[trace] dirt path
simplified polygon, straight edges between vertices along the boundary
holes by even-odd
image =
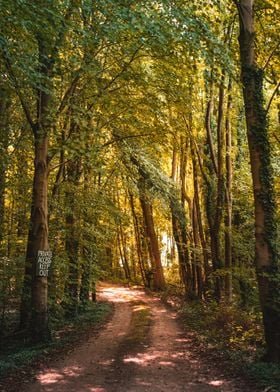
[[[57,361],[51,368],[47,368],[37,374],[37,381],[27,388],[28,392],[142,392],[146,391],[161,392],[175,392],[179,391],[202,392],[220,391],[229,392],[237,391],[248,392],[252,390],[242,384],[240,380],[227,380],[221,373],[205,364],[189,351],[189,345],[188,340],[178,326],[175,313],[163,306],[157,298],[147,296],[142,290],[116,287],[103,287],[100,293],[101,298],[114,302],[115,306],[115,311],[112,319],[98,338],[92,338],[75,349],[65,359]]]

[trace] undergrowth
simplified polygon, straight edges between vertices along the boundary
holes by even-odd
[[[52,319],[52,326],[53,334],[52,341],[44,344],[30,345],[29,342],[12,335],[6,341],[5,347],[2,348],[0,355],[0,377],[4,376],[8,373],[30,365],[50,355],[55,353],[76,341],[80,338],[82,334],[86,332],[88,328],[94,327],[99,325],[107,318],[111,311],[111,305],[108,303],[96,303],[90,302],[82,308],[75,318],[68,320],[62,318],[54,317]]]
[[[233,305],[223,304],[218,304],[214,302],[204,303],[194,301],[183,305],[180,310],[185,326],[194,333],[194,338],[199,345],[215,354],[221,358],[230,361],[231,367],[244,373],[252,379],[260,386],[271,392],[280,391],[280,366],[261,362],[261,357],[264,352],[264,341],[261,314],[255,311],[243,310]]]

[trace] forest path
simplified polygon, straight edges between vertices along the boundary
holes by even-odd
[[[158,298],[146,295],[144,290],[113,286],[103,286],[99,291],[99,299],[112,301],[116,309],[111,320],[97,338],[93,337],[73,350],[65,359],[57,361],[53,366],[40,371],[37,375],[36,381],[27,388],[28,392],[117,392],[142,392],[146,391],[159,392],[180,391],[201,392],[222,391],[227,392],[240,391],[244,392],[251,391],[238,380],[229,380],[216,369],[207,364],[190,351],[189,339],[176,322],[176,313],[162,305]]]

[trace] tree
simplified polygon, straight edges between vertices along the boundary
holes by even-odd
[[[280,306],[279,302],[280,294],[280,268],[278,256],[276,250],[276,226],[273,181],[270,157],[270,149],[267,130],[267,116],[263,100],[263,84],[264,72],[256,62],[255,41],[256,37],[254,21],[254,0],[236,1],[239,17],[240,33],[239,37],[241,70],[241,78],[243,85],[243,91],[251,169],[253,182],[255,215],[255,261],[261,306],[262,307],[264,327],[267,350],[265,358],[268,361],[280,362]]]

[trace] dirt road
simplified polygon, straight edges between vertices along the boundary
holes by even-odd
[[[177,392],[181,391],[200,392],[222,391],[227,392],[239,391],[246,392],[251,391],[238,380],[229,380],[216,369],[210,367],[190,352],[189,340],[181,330],[177,322],[175,313],[163,306],[157,298],[147,296],[142,290],[110,286],[101,288],[99,296],[115,303],[115,311],[111,320],[97,338],[92,338],[78,347],[64,359],[57,362],[50,368],[45,369],[37,375],[37,381],[28,387],[28,392],[142,392],[146,391],[159,392]]]

